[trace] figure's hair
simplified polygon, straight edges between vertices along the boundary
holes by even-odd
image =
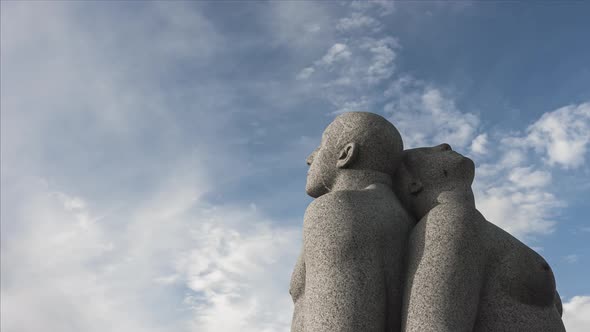
[[[339,149],[349,142],[356,142],[359,146],[359,154],[358,163],[351,168],[365,169],[369,169],[382,172],[393,176],[402,158],[403,148],[403,142],[400,134],[393,124],[381,116],[373,113],[363,112],[348,112],[338,116],[333,123],[341,128],[337,136],[336,147]]]

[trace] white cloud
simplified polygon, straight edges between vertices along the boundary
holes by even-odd
[[[344,60],[349,59],[351,55],[351,53],[347,45],[340,43],[335,43],[327,52],[316,64],[321,65],[330,66],[336,62]]]
[[[364,15],[360,13],[355,12],[349,17],[339,19],[337,24],[336,29],[342,32],[348,32],[359,29],[368,29],[371,31],[375,32],[380,30],[381,26],[380,22],[373,18],[369,16]]]
[[[335,79],[330,80],[331,77],[322,77],[323,81],[328,81],[327,87],[334,86],[333,82],[340,80],[345,79],[351,83],[351,88],[360,90],[369,88],[372,85],[379,83],[392,76],[395,70],[395,49],[399,47],[396,39],[389,37],[385,37],[379,39],[364,37],[355,40],[352,47],[341,43],[335,43],[320,60],[316,61],[316,65],[321,66],[326,66],[328,71],[334,71]],[[339,67],[335,68],[333,67],[337,62],[341,62]]]
[[[312,66],[307,65],[300,70],[296,76],[301,88],[305,90],[308,96],[312,94],[329,101],[336,109],[328,113],[337,113],[350,108],[350,105],[365,104],[363,99],[370,100],[366,110],[372,111],[373,106],[381,102],[383,98],[376,93],[375,87],[391,78],[395,72],[396,51],[400,47],[396,39],[383,33],[380,28],[382,24],[375,14],[387,15],[393,12],[393,3],[385,1],[364,1],[348,3],[354,11],[347,10],[343,17],[337,18],[331,17],[327,20],[337,23],[332,25],[333,31],[340,34],[326,34],[325,44],[330,43],[331,47],[314,61]],[[293,16],[293,11],[285,11],[289,16]]]
[[[395,73],[395,51],[399,46],[396,39],[391,37],[376,38],[362,37],[349,39],[349,43],[345,44],[341,42],[334,43],[322,57],[314,62],[314,65],[301,70],[296,78],[304,83],[307,87],[309,92],[317,94],[326,99],[336,108],[335,113],[348,109],[353,105],[363,104],[367,106],[365,110],[370,111],[370,107],[380,98],[375,97],[373,87],[389,79]],[[364,100],[369,100],[368,104]]]
[[[146,144],[166,145],[174,135],[180,134],[167,112],[176,105],[167,98],[161,81],[174,65],[188,57],[196,63],[208,60],[224,43],[208,21],[193,6],[153,3],[145,5],[143,15],[134,16],[131,20],[111,21],[102,14],[96,18],[106,23],[89,24],[83,23],[82,6],[65,3],[38,3],[16,2],[2,5],[2,97],[0,101],[2,110],[1,132],[3,175],[15,172],[38,174],[40,166],[53,167],[66,156],[70,166],[104,171],[106,165],[121,166],[122,161],[130,162],[153,155],[145,150]],[[158,31],[155,35],[138,37],[138,31]],[[147,126],[152,130],[149,137],[142,136]],[[120,176],[122,168],[118,172],[110,171],[112,177]],[[160,155],[163,162],[171,156]],[[108,151],[102,150],[101,145],[108,145]],[[183,93],[182,89],[176,89],[177,96]],[[191,90],[195,87],[184,87]]]
[[[526,188],[533,187],[543,187],[547,185],[551,182],[551,174],[546,171],[540,171],[538,170],[534,171],[529,167],[519,167],[511,170],[508,176],[509,179],[514,185]]]
[[[369,84],[378,83],[392,76],[395,69],[394,62],[396,54],[394,50],[398,45],[397,41],[393,38],[384,38],[379,40],[369,39],[364,42],[361,47],[370,51],[372,58],[369,66],[367,70],[367,80]]]
[[[462,112],[457,109],[453,100],[445,97],[439,89],[424,86],[419,82],[403,78],[393,84],[387,93],[393,100],[384,106],[386,113],[402,134],[405,146],[409,148],[421,146],[430,146],[448,142],[453,148],[460,150],[466,148],[472,141],[477,132],[480,120],[475,114]]]
[[[499,164],[500,168],[508,167],[512,167],[523,164],[526,160],[526,154],[521,150],[516,147],[512,147],[508,145],[504,147],[507,148],[500,157]]]
[[[539,152],[545,154],[548,165],[559,165],[565,168],[576,168],[584,164],[587,151],[587,147],[590,143],[590,102],[577,105],[571,105],[563,107],[551,112],[546,113],[537,121],[528,128],[525,142]]]
[[[547,166],[559,165],[565,168],[575,168],[581,166],[584,162],[590,135],[589,119],[590,103],[566,106],[544,114],[524,131],[511,133],[495,138],[499,144],[493,144],[496,148],[492,154],[498,162],[479,166],[476,172],[475,191],[478,207],[488,219],[502,227],[518,237],[525,238],[539,234],[547,234],[554,230],[560,210],[567,205],[559,199],[551,185],[552,175],[550,169],[538,169],[543,166],[535,157],[543,158]],[[532,149],[538,154],[530,154]]]
[[[360,98],[360,100],[356,101],[347,101],[342,104],[340,108],[333,112],[334,114],[338,114],[346,112],[367,112],[370,106],[370,101],[366,98]]]
[[[554,229],[556,222],[554,218],[558,210],[563,207],[563,203],[558,200],[555,195],[542,188],[521,188],[513,186],[510,182],[504,182],[502,174],[498,177],[492,179],[497,181],[490,184],[478,178],[474,186],[474,193],[476,197],[476,205],[478,209],[487,219],[515,236],[521,239],[540,234],[546,234],[551,233]],[[476,170],[476,178],[478,174]]]
[[[476,172],[476,180],[474,186],[478,207],[487,218],[518,237],[525,238],[539,234],[551,233],[555,228],[560,210],[567,205],[555,195],[555,189],[551,185],[552,175],[550,169],[538,169],[543,165],[531,166],[540,163],[534,159],[537,155],[543,158],[547,166],[559,165],[565,168],[575,168],[581,166],[584,162],[590,135],[589,119],[590,103],[566,106],[544,114],[524,131],[511,133],[495,138],[499,144],[493,144],[496,148],[492,155],[500,162],[480,165]],[[538,154],[528,154],[532,150]]]
[[[374,10],[381,16],[386,16],[391,14],[395,11],[395,6],[394,1],[384,0],[371,0],[363,1],[359,0],[355,0],[350,3],[350,7],[356,10],[360,10],[365,11],[370,10]]]
[[[277,1],[268,3],[268,7],[263,7],[261,22],[267,26],[265,29],[271,33],[270,39],[273,44],[285,46],[302,55],[310,53],[314,53],[325,46],[328,41],[332,39],[333,30],[330,14],[322,2],[282,1]]]
[[[523,164],[531,165],[532,162],[518,146],[510,145],[504,145],[499,149],[490,151],[489,158],[490,162],[479,165],[476,170],[476,175],[473,187],[476,200],[477,207],[487,219],[519,238],[526,239],[540,235],[548,234],[554,231],[559,213],[566,204],[553,192],[552,181],[552,175],[548,170],[538,169],[533,166],[523,166]]]
[[[304,80],[309,78],[313,73],[316,70],[312,67],[306,67],[297,74],[296,79],[300,80]]]
[[[130,210],[100,217],[88,207],[93,205],[80,198],[50,188],[43,180],[12,181],[13,187],[3,187],[2,256],[2,330],[33,331],[48,327],[62,331],[157,331],[178,330],[217,331],[236,328],[245,331],[288,331],[292,310],[288,289],[290,273],[301,244],[300,230],[294,227],[278,226],[253,207],[241,206],[212,206],[199,202],[193,188],[177,180],[173,176],[146,201]]]
[[[488,142],[487,135],[488,134],[484,133],[479,135],[472,141],[471,147],[471,151],[476,154],[484,154],[488,151],[487,150],[486,146]]]
[[[563,304],[563,319],[567,332],[583,332],[587,331],[590,324],[590,296],[575,296]]]
[[[141,283],[145,270],[137,269],[134,274],[117,275],[115,266],[101,261],[106,257],[111,257],[120,252],[109,233],[105,229],[104,224],[85,208],[72,209],[67,202],[72,201],[82,202],[81,198],[48,189],[44,181],[30,180],[17,183],[25,197],[19,196],[11,189],[3,188],[3,196],[8,193],[13,195],[11,205],[3,198],[2,209],[8,209],[3,216],[2,245],[2,312],[1,329],[9,331],[36,331],[46,329],[65,331],[101,331],[105,330],[120,331],[158,331],[140,303],[135,302],[137,286]],[[121,282],[125,288],[120,290]]]
[[[253,210],[241,209],[216,209],[206,212],[202,218],[207,221],[198,225],[191,233],[196,246],[177,261],[177,270],[193,293],[186,298],[187,302],[192,303],[196,317],[193,323],[198,330],[211,331],[227,331],[231,330],[250,331],[289,331],[292,310],[292,305],[287,288],[293,263],[301,244],[300,233],[297,229],[272,226],[270,221],[266,222]]]
[[[2,282],[1,330],[23,332],[44,330],[69,331],[217,331],[209,320],[216,315],[241,309],[240,322],[228,320],[228,324],[241,325],[245,331],[285,330],[291,315],[288,281],[299,243],[297,232],[288,226],[277,226],[260,212],[238,205],[219,207],[203,202],[204,194],[224,184],[228,177],[239,177],[247,163],[238,164],[219,132],[232,132],[228,119],[234,114],[220,114],[232,101],[208,86],[180,86],[170,83],[169,75],[188,63],[194,68],[212,62],[220,48],[230,48],[194,4],[149,3],[129,20],[114,21],[100,9],[89,23],[80,11],[93,4],[35,4],[2,2],[2,115],[1,256]],[[190,257],[204,257],[205,253],[217,253],[222,264],[206,272],[207,288],[192,289],[199,277],[183,272],[195,263]],[[213,276],[219,275],[220,289],[230,288],[239,299],[217,295]],[[221,242],[195,243],[199,233],[207,230]],[[180,108],[189,110],[180,121],[172,111]],[[188,136],[183,122],[188,122],[197,136]],[[310,24],[309,33],[319,32],[317,26]],[[207,299],[200,296],[205,292],[216,293]]]

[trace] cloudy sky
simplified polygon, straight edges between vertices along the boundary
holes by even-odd
[[[341,111],[370,111],[386,116],[399,128],[407,148],[446,143],[473,159],[477,166],[474,188],[478,207],[487,218],[540,252],[553,267],[565,310],[564,318],[569,331],[582,331],[590,325],[590,204],[590,85],[589,6],[584,3],[542,3],[527,7],[518,3],[287,2],[19,2],[1,2],[1,328],[5,332],[56,331],[289,331],[292,308],[287,283],[301,244],[302,216],[311,199],[304,194],[307,155],[317,146],[324,127]]]

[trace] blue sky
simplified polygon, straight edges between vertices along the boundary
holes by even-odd
[[[288,331],[292,306],[287,290],[291,271],[301,245],[301,221],[310,198],[304,194],[307,155],[315,148],[326,125],[341,111],[371,111],[389,118],[402,133],[406,148],[447,143],[474,160],[477,167],[474,188],[478,207],[485,216],[541,253],[553,267],[564,304],[567,331],[582,331],[590,325],[589,208],[590,86],[589,5],[579,2],[524,4],[513,3],[427,2],[408,3],[372,2],[22,2],[4,1],[1,6],[1,252],[2,330],[19,332],[46,329],[65,331]]]

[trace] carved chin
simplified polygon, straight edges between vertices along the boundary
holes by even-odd
[[[470,185],[473,182],[475,174],[475,166],[474,161],[469,158],[465,157],[464,156],[463,161],[466,165],[467,174],[469,181]]]
[[[314,187],[306,186],[306,191],[307,195],[308,195],[314,198],[317,198],[322,195],[321,191],[316,187]]]
[[[324,194],[325,194],[323,185],[319,185],[312,180],[308,178],[308,180],[306,186],[306,193],[310,196],[314,198],[316,198]]]

